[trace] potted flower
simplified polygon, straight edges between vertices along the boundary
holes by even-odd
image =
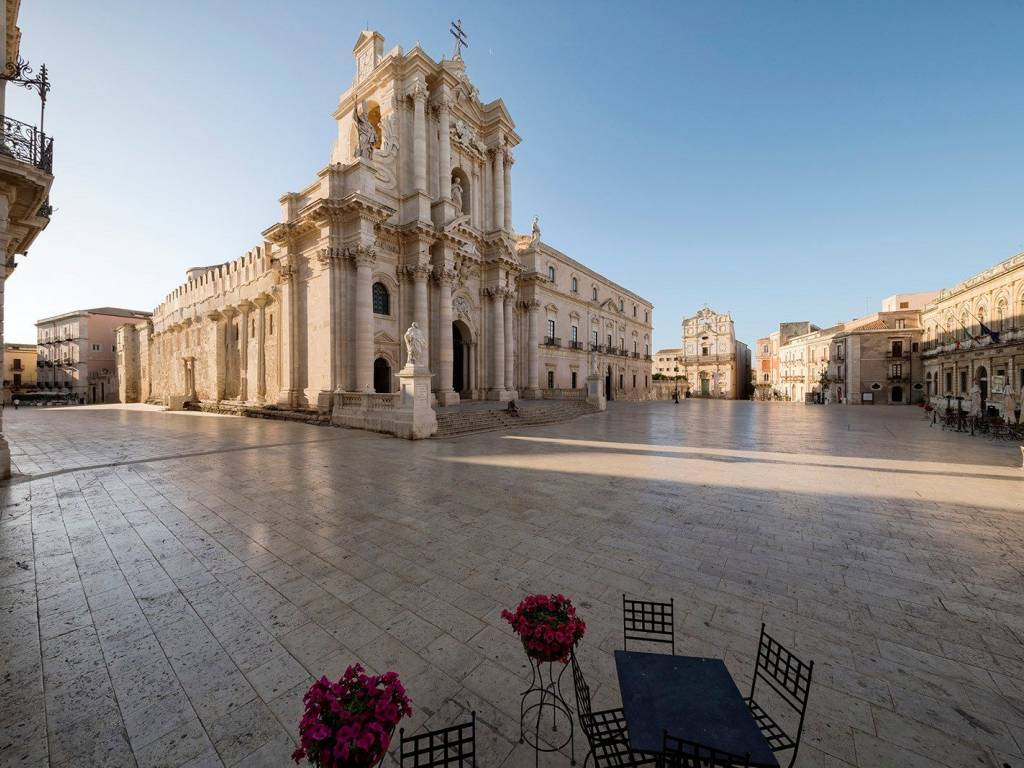
[[[528,656],[542,662],[567,661],[571,651],[583,637],[586,627],[585,623],[576,616],[576,611],[570,600],[561,594],[549,595],[536,594],[525,597],[519,604],[514,613],[504,609],[501,615],[512,627],[521,640]]]
[[[291,756],[296,765],[304,759],[317,768],[372,768],[380,763],[387,751],[394,731],[401,718],[412,714],[411,703],[397,675],[393,671],[379,676],[366,675],[362,666],[358,664],[348,667],[341,679],[334,683],[324,677],[313,683],[304,697],[305,711],[300,724],[300,745]]]

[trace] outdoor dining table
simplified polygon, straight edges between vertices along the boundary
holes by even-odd
[[[626,651],[615,651],[615,660],[630,748],[635,751],[657,753],[662,751],[664,733],[739,755],[751,755],[751,765],[763,768],[778,768],[779,764],[724,663],[721,659]]]

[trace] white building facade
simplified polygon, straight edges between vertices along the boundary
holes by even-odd
[[[131,324],[120,331],[119,354],[125,371],[122,398],[166,402],[179,399],[327,410],[335,394],[347,392],[394,392],[407,355],[402,336],[413,322],[426,334],[434,399],[443,406],[469,399],[505,400],[541,396],[541,389],[582,389],[589,373],[603,374],[611,397],[645,399],[648,391],[652,304],[543,242],[537,221],[530,235],[516,235],[511,224],[513,149],[521,141],[503,101],[482,102],[460,57],[435,61],[418,46],[405,53],[398,46],[385,54],[382,35],[366,30],[355,44],[356,77],[336,107],[337,135],[328,164],[304,190],[281,197],[281,221],[263,231],[263,242],[236,261],[189,270],[186,280],[157,307],[150,322]]]

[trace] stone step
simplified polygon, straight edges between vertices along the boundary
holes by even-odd
[[[445,438],[529,426],[536,426],[567,421],[584,414],[596,412],[595,408],[584,401],[552,401],[542,404],[522,406],[518,417],[510,417],[502,407],[484,411],[474,410],[439,412],[438,417],[438,430],[433,437]]]

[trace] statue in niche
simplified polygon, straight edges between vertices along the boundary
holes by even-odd
[[[540,240],[541,234],[539,223],[539,216],[535,215],[532,222],[532,241],[536,241]]]
[[[408,364],[415,366],[426,362],[427,345],[426,338],[422,331],[418,326],[417,322],[413,322],[404,335],[408,356]]]
[[[463,188],[457,175],[453,175],[451,183],[451,194],[454,205],[458,213],[463,213]]]
[[[354,113],[356,123],[358,143],[356,150],[356,156],[363,159],[370,160],[372,157],[374,146],[376,139],[376,131],[363,109],[362,110],[357,103]]]

